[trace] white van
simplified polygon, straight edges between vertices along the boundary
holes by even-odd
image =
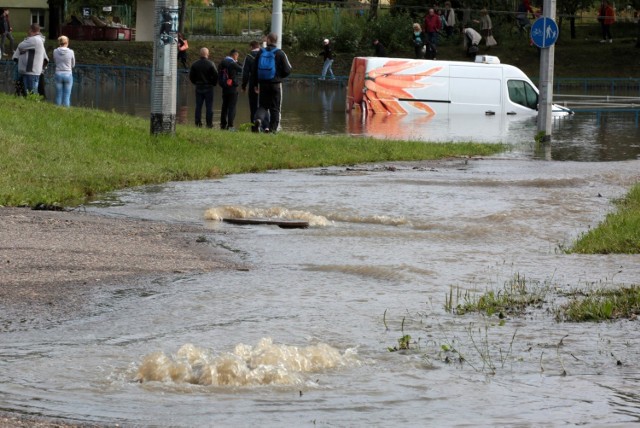
[[[347,110],[359,109],[368,114],[418,114],[439,115],[462,114],[502,115],[528,117],[537,115],[538,97],[539,91],[527,76],[519,69],[511,65],[501,64],[498,57],[484,56],[476,56],[476,62],[418,60],[402,58],[359,57],[353,59],[347,90]],[[571,110],[554,104],[552,110],[554,116],[572,114]]]

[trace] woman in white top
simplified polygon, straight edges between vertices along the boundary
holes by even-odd
[[[485,39],[490,35],[492,35],[492,22],[487,10],[487,9],[483,8],[480,12],[480,18],[481,34]]]
[[[70,99],[73,82],[73,75],[72,71],[75,66],[75,58],[73,50],[68,48],[69,40],[67,36],[60,36],[58,39],[59,47],[54,50],[53,57],[55,64],[56,104],[68,107],[70,106]]]

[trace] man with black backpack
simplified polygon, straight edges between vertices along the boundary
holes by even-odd
[[[236,114],[236,108],[238,99],[239,73],[242,73],[242,67],[238,63],[239,51],[233,48],[227,57],[223,59],[219,66],[218,72],[219,84],[222,89],[222,100],[220,128],[235,131],[234,125],[234,121]]]
[[[270,121],[269,128],[265,129],[265,132],[277,132],[280,122],[282,95],[282,80],[291,74],[291,65],[286,54],[276,46],[277,40],[277,36],[274,32],[267,35],[267,44],[266,48],[262,48],[258,53],[254,62],[254,67],[251,76],[251,86],[255,86],[255,90],[259,95],[259,106],[269,111],[270,115]]]

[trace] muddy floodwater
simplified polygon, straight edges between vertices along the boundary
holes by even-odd
[[[511,144],[508,151],[492,158],[337,167],[238,175],[221,179],[147,186],[110,194],[85,209],[100,215],[205,225],[207,232],[199,241],[227,251],[243,268],[206,274],[177,274],[144,281],[78,290],[87,306],[63,319],[44,313],[23,313],[6,306],[0,314],[0,411],[63,419],[71,423],[170,427],[223,426],[484,426],[629,425],[640,422],[640,331],[637,320],[581,324],[556,321],[556,314],[570,292],[635,285],[640,281],[640,255],[575,255],[562,252],[581,234],[597,225],[640,177],[640,133],[637,114],[580,114],[554,122],[552,145],[535,145],[536,119],[490,118],[361,117],[344,114],[344,87],[314,84],[285,86],[282,124],[286,131],[405,139],[499,141]],[[149,84],[91,83],[86,79],[75,86],[71,104],[149,117]],[[501,292],[516,283],[541,292],[542,302],[518,316],[456,315],[446,308],[490,291]],[[220,219],[262,217],[308,221],[308,229],[284,229],[266,225],[233,225]],[[193,123],[193,89],[182,81],[178,87],[177,128]],[[240,96],[238,123],[248,122],[246,99]],[[220,101],[216,92],[214,122],[218,123]],[[409,349],[397,350],[404,337]]]
[[[555,310],[566,300],[562,292],[637,284],[640,277],[640,255],[572,255],[560,251],[614,209],[612,203],[640,179],[640,161],[598,162],[561,162],[524,159],[524,153],[496,158],[429,163],[368,165],[237,175],[218,180],[172,183],[117,192],[87,209],[104,215],[206,225],[206,243],[229,251],[245,268],[239,270],[158,278],[143,284],[121,284],[92,290],[82,315],[30,325],[13,323],[0,333],[0,409],[32,415],[61,417],[71,421],[136,426],[472,426],[629,425],[640,421],[640,331],[637,320],[582,324],[555,321]],[[455,315],[444,309],[452,289],[454,299],[503,288],[515,278],[547,291],[544,304],[519,316]],[[279,217],[309,221],[308,229],[286,229],[262,225],[234,225],[217,220],[226,217]],[[404,335],[411,336],[409,350],[390,352]]]

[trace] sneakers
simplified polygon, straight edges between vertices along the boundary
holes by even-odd
[[[318,80],[324,81],[326,79],[324,77],[320,77]]]
[[[612,43],[614,41],[611,39],[609,39],[609,43]]]
[[[251,128],[251,132],[258,133],[259,133],[261,129],[262,123],[260,119],[256,119],[254,122],[253,126]]]

